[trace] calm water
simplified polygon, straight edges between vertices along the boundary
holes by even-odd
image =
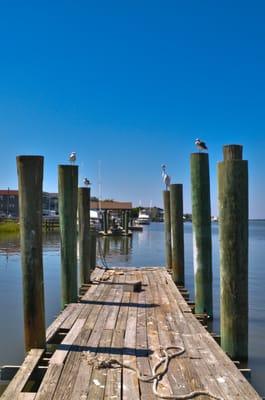
[[[22,294],[20,262],[20,253],[19,238],[12,236],[0,237],[0,313],[1,319],[0,342],[0,365],[21,363],[24,357],[23,340]],[[264,344],[265,330],[265,270],[264,266],[265,254],[265,221],[250,222],[250,235],[249,248],[250,252],[249,275],[249,317],[249,365],[252,370],[252,383],[261,395],[265,395],[265,348]],[[109,265],[118,266],[158,266],[164,264],[164,246],[163,224],[157,223],[143,228],[144,232],[135,232],[132,238],[114,239],[102,239],[102,247]],[[45,287],[46,321],[48,326],[60,311],[60,265],[59,242],[58,234],[54,233],[44,235],[44,265]],[[219,265],[218,242],[218,224],[212,224],[213,238],[213,281],[215,318],[214,323],[214,331],[219,333]],[[186,274],[186,286],[190,291],[193,297],[192,228],[191,223],[185,223],[185,252]]]

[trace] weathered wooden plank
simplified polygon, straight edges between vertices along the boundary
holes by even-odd
[[[75,303],[71,303],[63,310],[46,330],[46,341],[49,341],[54,335],[58,330],[63,322],[76,310],[77,306]]]
[[[23,389],[31,374],[34,369],[35,368],[44,352],[44,349],[32,349],[28,354],[24,362],[19,370],[1,397],[1,400],[13,400],[17,398],[19,394]]]
[[[70,313],[69,317],[64,320],[60,327],[60,329],[66,330],[66,331],[71,329],[74,324],[79,316],[83,309],[83,305],[79,303],[75,304],[75,310]]]
[[[104,400],[120,400],[122,395],[122,387],[121,378],[122,372],[120,367],[116,369],[108,369],[107,371],[106,386],[104,396]],[[111,345],[112,351],[115,350],[115,354],[111,354],[111,358],[112,357],[121,362],[122,358],[124,338],[125,330],[119,330],[115,329],[113,333],[112,343]]]
[[[95,400],[93,399],[101,400],[103,399],[106,385],[107,373],[107,369],[98,369],[94,368],[91,378],[89,392],[87,398],[89,400]],[[104,360],[108,359],[111,351],[110,347],[112,340],[113,330],[103,330],[99,344],[99,347],[97,353],[97,357],[98,361]]]
[[[30,393],[24,392],[26,393],[19,393],[17,399],[18,400],[34,400],[36,396],[36,393]]]
[[[93,370],[93,359],[97,353],[99,344],[104,327],[110,311],[110,307],[107,303],[113,302],[115,294],[115,290],[110,289],[110,285],[103,285],[106,286],[107,291],[102,297],[101,312],[98,311],[97,316],[92,327],[92,331],[88,341],[87,340],[86,348],[80,360],[80,362],[72,392],[71,400],[76,400],[82,398],[86,399],[88,394],[90,390],[90,382]],[[91,317],[95,318],[92,311],[88,320],[85,326],[87,329],[91,326],[90,321]]]
[[[138,302],[140,305],[138,308],[137,316],[136,337],[136,354],[137,366],[142,375],[148,376],[152,375],[149,358],[149,354],[150,350],[148,347],[147,334],[146,307],[146,296],[143,290],[138,297]],[[141,398],[143,400],[148,400],[155,399],[152,388],[152,383],[148,382],[140,382]]]
[[[121,362],[122,362],[122,357],[124,345],[124,340],[126,325],[127,325],[128,309],[129,309],[128,304],[130,300],[130,293],[126,292],[123,292],[118,314],[115,327],[113,334],[111,347],[114,354],[111,354],[112,357]],[[120,367],[116,369],[108,369],[106,383],[106,387],[104,395],[104,400],[118,400],[122,398],[122,371]],[[119,276],[117,280],[120,285],[125,281],[124,276]]]
[[[50,400],[52,399],[57,385],[64,366],[61,362],[60,364],[50,364],[44,377],[37,394],[35,400]]]
[[[169,304],[168,300],[164,291],[162,291],[159,283],[153,295],[155,302],[161,305],[155,309],[157,321],[157,326],[160,344],[161,347],[164,348],[171,345],[178,345],[173,342],[173,337],[170,333],[165,316],[165,311],[168,312]],[[168,379],[170,383],[171,389],[173,394],[184,395],[191,392],[191,388],[189,382],[188,383],[183,375],[180,363],[180,359],[172,359],[167,374]]]
[[[137,366],[136,359],[136,335],[137,313],[137,307],[134,306],[138,301],[138,293],[131,293],[131,301],[132,305],[129,306],[127,323],[126,328],[124,340],[123,362],[128,365],[134,368],[138,367]],[[131,399],[132,392],[134,395],[134,399],[137,400],[140,398],[139,383],[135,372],[126,368],[123,368],[123,399],[127,400]]]
[[[201,346],[200,353],[204,354],[210,369],[211,373],[216,375],[219,386],[224,387],[226,382],[227,382],[229,389],[227,387],[227,392],[230,396],[233,390],[235,392],[234,396],[239,396],[243,400],[251,399],[256,400],[261,400],[259,396],[253,388],[240,372],[234,364],[222,350],[220,347],[209,334],[205,334],[205,335],[201,337]]]
[[[72,328],[66,336],[65,338],[59,346],[52,356],[50,360],[50,364],[62,364],[67,356],[69,351],[70,351],[71,346],[80,332],[86,321],[85,317],[81,319],[77,319]]]
[[[259,400],[259,396],[209,334],[191,313],[187,311],[183,298],[165,269],[148,268],[143,270],[138,269],[126,271],[98,271],[98,283],[91,286],[86,293],[81,304],[69,304],[47,331],[47,337],[51,338],[57,331],[65,329],[66,336],[50,359],[45,357],[45,363],[48,367],[37,393],[22,392],[23,388],[42,356],[44,350],[36,350],[40,353],[30,353],[2,397],[3,400],[78,400],[82,399],[101,400],[127,400],[131,399],[142,400],[156,399],[152,389],[152,383],[144,383],[139,381],[136,373],[125,368],[108,369],[95,369],[95,356],[99,361],[113,358],[138,369],[141,374],[151,375],[152,369],[162,356],[161,347],[174,346],[184,347],[185,352],[171,361],[167,372],[159,383],[158,391],[163,395],[185,395],[195,390],[204,390],[225,400]],[[124,292],[125,283],[135,280],[142,281],[142,291],[138,293]],[[210,400],[210,396],[196,396],[198,400]]]
[[[154,270],[149,273],[146,270],[144,274],[144,281],[147,285],[146,290],[146,301],[149,306],[146,311],[147,315],[147,333],[148,347],[152,352],[149,357],[151,369],[160,361],[161,356],[160,347],[161,347],[158,330],[158,322],[156,312],[156,308],[159,307],[158,299],[155,297],[154,286],[155,288],[157,283],[153,282],[154,274]],[[159,392],[163,395],[173,394],[171,386],[167,374],[162,378],[159,384]]]

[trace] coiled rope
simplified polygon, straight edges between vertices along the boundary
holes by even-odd
[[[198,396],[207,396],[214,400],[225,400],[220,397],[213,394],[206,390],[195,390],[187,394],[179,395],[178,394],[166,395],[159,393],[158,390],[159,383],[168,370],[169,364],[172,359],[183,354],[185,352],[185,348],[181,346],[168,346],[164,348],[162,346],[160,349],[163,355],[160,359],[152,368],[152,375],[148,376],[141,374],[138,368],[135,368],[116,359],[112,358],[107,359],[103,360],[99,360],[95,357],[87,362],[91,365],[92,363],[97,369],[114,368],[125,368],[135,372],[139,381],[148,383],[149,382],[153,382],[152,388],[154,395],[161,399],[168,400],[187,400],[192,399]],[[158,372],[158,370],[162,365],[162,370]],[[173,352],[169,352],[174,349],[178,351]]]

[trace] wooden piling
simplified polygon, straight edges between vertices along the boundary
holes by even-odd
[[[191,156],[191,178],[192,200],[192,213],[193,235],[193,249],[194,263],[195,285],[195,312],[201,314],[206,312],[211,319],[213,315],[212,296],[212,251],[211,228],[210,184],[209,173],[209,159],[207,153],[193,153]]]
[[[90,270],[91,272],[95,269],[96,265],[96,257],[97,239],[97,235],[95,230],[93,228],[90,232]]]
[[[78,296],[77,285],[77,212],[78,170],[78,166],[72,165],[59,165],[58,170],[59,204],[60,231],[61,239],[61,280],[62,302],[62,308],[66,304],[76,301]]]
[[[90,220],[90,188],[86,187],[82,187],[78,189],[78,204],[79,238],[79,267],[80,285],[85,284],[90,282]]]
[[[171,228],[171,235],[172,257],[172,277],[174,281],[177,285],[184,285],[185,278],[184,277],[184,243],[183,220],[183,184],[170,184],[170,206]]]
[[[242,159],[242,146],[238,145],[233,145],[229,146],[224,146],[224,161],[218,164],[219,215],[220,243],[220,274],[221,296],[221,346],[234,360],[245,361],[248,357],[248,162]]]
[[[164,219],[165,239],[165,247],[166,263],[166,267],[170,269],[172,268],[172,259],[171,238],[171,228],[170,207],[170,192],[169,190],[165,190],[164,192],[163,190],[164,210]]]
[[[125,215],[124,211],[121,211],[121,225],[124,230],[125,228]]]
[[[107,210],[104,210],[103,213],[103,228],[104,234],[107,234],[108,232],[108,219]]]
[[[124,222],[125,220],[125,225],[124,230],[125,228],[125,234],[128,235],[129,231],[129,211],[127,210],[125,211],[125,215]]]
[[[19,196],[20,231],[21,249],[21,259],[22,265],[23,287],[24,317],[24,328],[25,348],[27,352],[32,348],[44,348],[46,342],[45,321],[44,298],[43,264],[42,257],[42,194],[43,172],[43,156],[17,156],[17,165]]]

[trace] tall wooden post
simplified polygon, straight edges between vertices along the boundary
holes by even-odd
[[[58,170],[59,179],[58,183],[59,189],[59,212],[60,224],[61,246],[61,280],[62,302],[62,307],[69,303],[77,301],[78,292],[77,291],[77,212],[78,170],[78,166],[72,165],[59,165]]]
[[[95,269],[96,265],[96,257],[97,239],[97,235],[95,230],[93,228],[90,232],[90,270],[91,272]]]
[[[44,297],[43,263],[42,258],[42,194],[43,172],[43,156],[17,156],[17,166],[19,193],[20,236],[21,244],[21,253],[23,284],[24,318],[25,348],[27,352],[32,348],[44,348],[46,343],[45,322]]]
[[[121,211],[121,224],[123,229],[125,229],[125,212],[123,211]]]
[[[165,239],[165,245],[166,263],[166,267],[170,269],[172,268],[172,260],[171,239],[171,228],[170,207],[170,192],[169,190],[165,190],[164,192],[163,190],[164,210],[164,219]]]
[[[112,210],[107,210],[107,215],[108,229],[112,226],[111,211]]]
[[[170,184],[170,206],[171,228],[171,234],[172,256],[172,270],[173,278],[174,282],[178,285],[184,285],[184,243],[183,220],[183,188],[182,184]]]
[[[90,231],[90,188],[86,187],[82,187],[78,189],[78,202],[79,240],[79,267],[80,285],[90,282]]]
[[[103,213],[103,223],[104,233],[107,234],[108,232],[108,217],[107,210],[104,210]]]
[[[211,228],[210,184],[209,173],[209,161],[208,154],[204,153],[193,153],[191,156],[191,169],[192,203],[193,244],[194,267],[195,279],[195,313],[207,313],[210,319],[213,315],[212,296],[212,251]]]
[[[241,361],[247,360],[248,356],[248,162],[242,159],[242,146],[238,145],[231,145],[229,146],[224,146],[224,161],[218,164],[219,215],[220,239],[220,246],[221,310],[221,346],[233,359]]]
[[[125,225],[124,230],[125,228],[125,234],[128,235],[129,231],[129,212],[127,209],[125,212],[125,216],[124,221],[125,219]]]

